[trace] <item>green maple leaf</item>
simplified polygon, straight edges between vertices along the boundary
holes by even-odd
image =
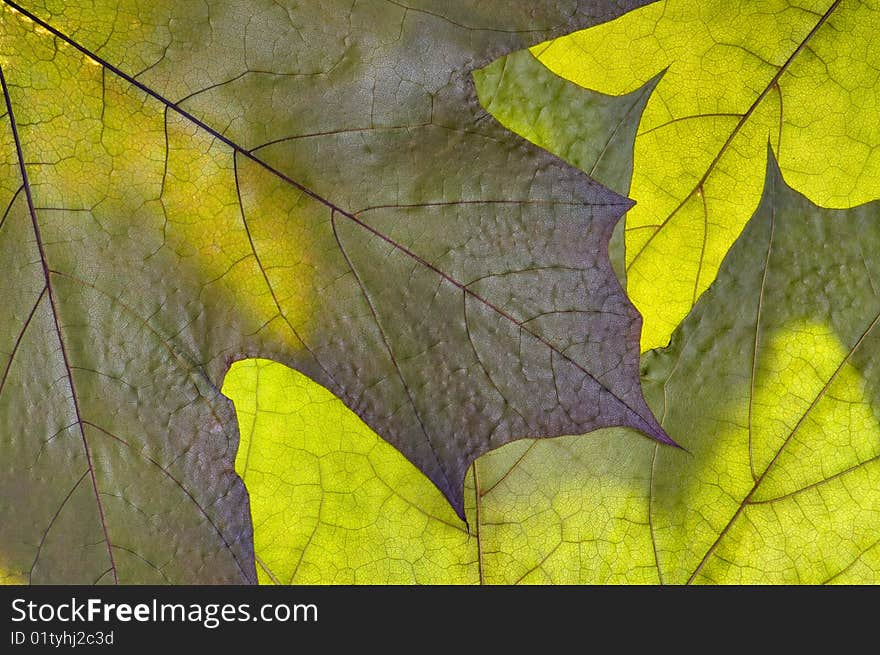
[[[656,84],[642,114],[635,143],[631,195],[637,204],[626,217],[626,261],[628,292],[645,319],[642,350],[666,345],[673,330],[713,280],[725,254],[756,209],[761,193],[769,140],[788,183],[822,207],[848,208],[880,197],[879,47],[875,36],[880,28],[880,8],[873,2],[818,0],[800,4],[778,0],[735,4],[723,1],[666,0],[638,9],[617,20],[534,47],[531,52],[555,73],[588,89],[618,95]],[[507,108],[497,114],[506,125],[565,157],[565,146],[584,138],[591,122],[545,124],[542,130],[533,120]],[[521,82],[532,103],[539,104],[542,86]],[[491,84],[484,84],[484,96],[491,93]]]
[[[822,209],[787,186],[772,159],[760,207],[720,267],[718,278],[677,331],[668,350],[649,352],[643,362],[649,399],[667,429],[681,437],[691,456],[643,442],[634,445],[614,432],[510,444],[477,460],[467,489],[471,534],[462,530],[442,498],[421,475],[329,394],[280,364],[247,361],[233,370],[225,388],[235,396],[244,442],[237,464],[252,493],[258,570],[262,582],[441,583],[866,583],[880,580],[880,367],[874,354],[880,350],[880,201],[845,210]],[[296,389],[297,404],[289,403],[287,389]]]
[[[476,98],[469,72],[513,50],[616,16],[639,2],[589,8],[568,2],[447,3],[411,7],[395,2],[250,3],[5,2],[0,5],[0,65],[2,69],[2,227],[3,295],[0,431],[3,447],[0,559],[7,576],[37,582],[247,582],[255,578],[247,495],[231,466],[238,442],[231,404],[218,391],[230,362],[251,355],[280,360],[327,387],[428,476],[462,517],[464,476],[474,458],[513,439],[578,433],[608,425],[627,425],[669,442],[641,395],[638,371],[639,317],[615,279],[606,252],[612,228],[631,203],[486,118]]]

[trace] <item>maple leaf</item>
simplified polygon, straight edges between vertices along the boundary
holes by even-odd
[[[845,213],[821,210],[790,190],[772,166],[761,209],[719,271],[719,280],[679,331],[700,336],[698,346],[680,335],[667,351],[646,354],[647,387],[655,409],[667,415],[666,427],[682,437],[694,456],[681,458],[644,443],[632,445],[612,430],[555,440],[521,441],[482,456],[468,477],[467,504],[473,534],[464,534],[412,466],[376,442],[374,434],[294,372],[266,362],[240,365],[226,382],[241,417],[246,450],[236,463],[251,491],[257,525],[255,537],[262,582],[457,583],[741,582],[876,583],[879,568],[877,483],[880,428],[877,373],[874,361],[880,273],[876,202]],[[502,123],[624,194],[628,189],[636,122],[656,79],[620,98],[587,90],[549,73],[531,54],[520,51],[475,73],[481,101]],[[317,427],[328,414],[344,428],[345,437],[320,442]],[[288,404],[272,388],[300,388],[301,403]],[[280,479],[272,462],[279,456],[298,477]],[[296,433],[299,451],[281,450],[281,442]],[[842,47],[850,35],[843,29],[836,35]],[[558,39],[555,48],[575,39]]]
[[[679,435],[690,456],[643,441],[633,444],[616,429],[557,439],[513,442],[478,459],[469,477],[467,504],[472,531],[466,534],[429,482],[329,394],[289,368],[270,362],[241,362],[230,374],[226,390],[234,393],[244,444],[237,465],[252,492],[259,579],[266,583],[764,583],[864,583],[880,581],[880,370],[875,353],[880,351],[880,201],[845,210],[822,209],[787,186],[771,158],[761,205],[724,261],[716,281],[675,333],[668,349],[649,352],[643,360],[645,392],[669,432]],[[329,435],[314,428],[333,422],[340,428]],[[293,403],[279,389],[298,389]]]
[[[584,88],[609,94],[633,93],[644,86],[654,88],[640,118],[634,149],[631,197],[638,202],[626,217],[627,291],[644,318],[642,350],[665,346],[675,328],[714,279],[722,259],[757,207],[761,194],[769,139],[786,181],[820,206],[839,208],[855,206],[880,197],[880,129],[878,125],[880,51],[875,36],[880,27],[880,11],[875,4],[845,0],[812,0],[806,3],[666,0],[635,10],[617,20],[533,47],[531,52],[552,71]],[[542,142],[564,156],[564,144],[583,139],[592,126],[587,121],[579,125],[559,123],[554,128],[559,151],[546,135]],[[509,113],[501,119],[516,132],[528,133],[520,119]],[[524,83],[527,93],[541,93],[541,87]]]
[[[657,81],[653,80],[629,94],[615,96],[590,91],[551,73],[527,49],[501,58],[473,74],[480,102],[501,124],[587,173],[592,178],[609,188],[626,196],[629,192],[633,162],[633,148],[640,117]],[[612,265],[619,280],[625,285],[626,275],[623,230],[625,221],[618,221],[610,241],[609,250]]]
[[[421,469],[464,517],[463,478],[474,458],[513,439],[578,433],[609,425],[627,425],[671,443],[642,399],[638,367],[639,317],[615,279],[606,252],[612,228],[631,203],[487,119],[476,98],[469,72],[508,52],[618,15],[639,3],[587,7],[577,3],[467,3],[409,6],[396,2],[238,3],[64,3],[60,8],[3,0],[0,33],[3,97],[3,262],[17,274],[5,277],[0,427],[4,452],[0,549],[6,570],[36,582],[231,582],[255,580],[247,495],[231,466],[238,440],[231,406],[217,388],[232,361],[259,355],[287,363],[326,387]]]

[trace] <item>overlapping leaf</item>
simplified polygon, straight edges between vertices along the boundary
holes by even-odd
[[[785,178],[795,188],[822,207],[848,208],[880,197],[880,76],[880,47],[875,36],[880,28],[880,9],[874,1],[838,0],[748,2],[665,0],[629,13],[616,21],[536,46],[531,52],[553,71],[587,89],[612,94],[633,93],[663,73],[641,116],[635,146],[631,195],[638,203],[626,218],[627,291],[645,318],[642,350],[666,345],[673,330],[713,280],[724,255],[754,211],[761,196],[768,140],[772,144]],[[564,157],[567,145],[584,138],[592,124],[554,123],[555,137],[542,140]],[[501,119],[515,131],[529,132],[522,117],[509,113]],[[527,94],[542,94],[542,86],[523,83]]]
[[[3,368],[0,428],[4,452],[0,557],[11,574],[37,581],[242,582],[254,579],[247,499],[231,465],[238,441],[230,406],[217,389],[230,362],[252,354],[284,361],[327,387],[427,474],[463,515],[463,477],[473,458],[514,438],[582,432],[606,425],[630,425],[660,440],[668,439],[643,401],[638,378],[639,318],[615,279],[606,254],[611,231],[629,202],[486,118],[476,99],[469,72],[508,52],[615,16],[638,3],[591,7],[569,2],[491,4],[370,2],[266,3],[2,2],[0,45],[4,101],[2,262],[16,274],[3,276]]]
[[[772,161],[760,207],[720,269],[719,278],[678,330],[669,348],[643,358],[649,401],[691,453],[657,448],[645,440],[634,447],[612,432],[511,444],[478,460],[469,489],[470,536],[461,530],[439,496],[409,464],[380,442],[326,392],[310,388],[295,406],[288,403],[284,389],[303,387],[303,377],[277,364],[247,363],[234,370],[227,390],[234,391],[244,438],[238,466],[253,493],[256,544],[263,582],[435,582],[866,583],[880,580],[880,366],[875,355],[880,349],[880,202],[845,210],[821,209],[788,187]],[[338,426],[329,439],[318,440],[313,423]]]
[[[521,136],[564,159],[607,187],[624,195],[628,194],[632,175],[632,153],[639,121],[655,84],[649,83],[632,93],[617,97],[589,91],[555,75],[525,50],[499,59],[473,74],[479,98],[484,107],[501,123]],[[626,278],[623,230],[625,221],[619,221],[610,243],[610,257],[616,274],[624,285]]]

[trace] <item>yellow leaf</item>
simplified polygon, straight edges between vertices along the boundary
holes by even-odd
[[[814,0],[800,4],[781,0],[759,2],[665,0],[631,12],[614,21],[536,46],[531,51],[555,73],[584,87],[612,95],[631,92],[666,70],[644,110],[635,143],[631,196],[639,203],[626,216],[626,236],[628,293],[644,316],[642,351],[666,345],[673,330],[714,279],[722,260],[758,204],[763,184],[768,142],[772,144],[787,183],[822,207],[849,208],[880,196],[880,121],[876,120],[880,99],[880,6],[873,2]]]
[[[670,347],[643,356],[643,380],[650,403],[689,452],[622,438],[614,431],[509,444],[476,460],[467,492],[468,538],[431,484],[330,395],[295,371],[267,362],[236,364],[223,389],[235,402],[244,435],[237,467],[252,493],[256,551],[280,581],[555,583],[804,583],[877,581],[880,544],[880,370],[873,355],[880,346],[879,231],[880,202],[845,211],[819,209],[786,186],[772,164],[761,206],[731,252],[716,283],[677,331]]]

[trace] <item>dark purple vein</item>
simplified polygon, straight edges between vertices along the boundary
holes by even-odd
[[[0,81],[8,113],[23,186],[31,219],[36,243],[38,247],[45,284],[45,288],[50,301],[54,326],[59,343],[77,422],[81,436],[96,502],[107,548],[109,560],[115,583],[119,582],[102,502],[101,501],[90,449],[85,433],[84,425],[71,367],[60,323],[58,308],[52,286],[48,263],[34,204],[22,149],[6,79],[0,65]]]
[[[396,203],[370,206],[353,212],[352,216],[358,216],[371,211],[382,209],[415,209],[469,205],[521,205],[525,204],[534,205],[569,206],[600,206],[584,202],[547,200],[504,200],[480,199],[478,200],[460,200],[427,202],[407,204]]]
[[[40,556],[43,547],[50,531],[59,516],[69,500],[82,481],[89,473],[87,468],[77,480],[66,495],[60,504],[43,533],[37,548],[28,576],[29,583],[32,583],[32,577]]]
[[[62,278],[68,281],[92,290],[106,298],[112,304],[117,306],[137,321],[158,340],[166,351],[189,373],[196,374],[215,390],[219,392],[205,371],[204,367],[193,360],[190,356],[175,349],[175,344],[157,330],[133,308],[109,292],[93,284],[75,276],[55,269],[50,268],[49,273],[54,276]]]
[[[0,230],[5,223],[12,208],[17,198],[23,189],[23,186],[19,186],[19,188],[15,192],[12,197],[3,214],[2,218],[0,218]]]
[[[573,11],[561,23],[547,27],[542,27],[524,30],[507,30],[496,28],[485,28],[470,26],[459,22],[443,14],[438,12],[416,7],[412,7],[396,0],[385,0],[390,4],[397,6],[407,12],[411,11],[415,13],[419,13],[436,18],[459,28],[469,31],[476,31],[493,32],[507,34],[523,34],[540,33],[561,28],[572,20],[578,11],[578,7],[576,4]]]
[[[80,44],[53,26],[11,0],[2,0],[8,5],[73,48],[146,94],[177,113],[232,149],[293,186],[320,203],[354,220],[357,219],[318,194],[257,157],[247,150],[218,131],[208,125],[186,110]]]
[[[18,349],[31,322],[41,302],[43,297],[46,293],[46,287],[43,287],[27,318],[18,334],[9,357],[7,364],[0,379],[0,395],[2,395],[7,379]]]
[[[236,191],[240,214],[245,233],[255,260],[275,305],[279,315],[293,334],[337,389],[341,388],[332,375],[324,366],[287,317],[279,301],[274,288],[268,276],[268,272],[262,262],[254,242],[242,200],[237,161],[237,153],[233,153],[233,166]]]
[[[246,580],[249,578],[249,574],[239,561],[235,551],[226,539],[224,535],[209,514],[182,482],[161,464],[142,451],[136,448],[126,440],[95,424],[84,420],[84,423],[123,445],[157,468],[185,494],[205,518],[223,542],[235,561],[237,565],[244,575]]]
[[[166,585],[172,585],[172,582],[158,566],[141,555],[133,549],[118,544],[114,544],[113,549],[127,553],[146,564],[162,576]]]
[[[331,211],[331,225],[337,245],[355,279],[370,310],[373,320],[379,331],[391,362],[403,387],[421,430],[430,448],[436,463],[446,481],[446,491],[451,493],[454,489],[447,472],[438,454],[431,437],[421,417],[409,385],[406,380],[396,358],[386,333],[380,321],[376,310],[363,282],[340,239],[336,226],[335,213]],[[466,520],[462,513],[461,519]]]
[[[481,369],[489,382],[498,394],[502,402],[520,416],[525,426],[529,426],[529,422],[516,407],[510,404],[497,384],[494,380],[488,368],[483,361],[479,353],[470,330],[470,324],[467,307],[467,294],[462,294],[463,305],[462,306],[465,333],[474,356]],[[500,417],[492,429],[493,433],[502,419]]]
[[[385,242],[406,256],[432,271],[496,313],[518,326],[520,330],[528,334],[564,359],[593,381],[640,421],[640,429],[654,438],[669,445],[677,446],[661,428],[655,428],[653,423],[603,384],[581,364],[560,350],[545,338],[529,330],[523,323],[488,300],[473,291],[436,266],[360,219],[353,213],[346,211],[263,160],[146,85],[86,48],[56,28],[11,0],[3,0],[5,4],[14,8],[27,18],[116,75],[193,123],[240,155],[248,159],[275,176],[291,185],[337,214],[346,218]],[[619,203],[622,211],[632,205],[628,200]]]

